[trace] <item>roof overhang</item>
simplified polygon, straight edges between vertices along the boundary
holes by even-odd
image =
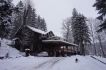
[[[45,44],[52,44],[62,46],[78,46],[78,45],[71,43],[61,40],[43,40],[41,41]]]
[[[47,33],[39,29],[32,27],[28,25],[27,26],[28,28],[34,32],[40,34],[45,34]]]

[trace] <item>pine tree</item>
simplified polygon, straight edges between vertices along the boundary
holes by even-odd
[[[32,11],[32,16],[33,14],[32,18],[33,16],[32,22],[33,20],[32,25],[33,26],[35,26],[33,27],[38,28],[37,17],[36,10],[34,8]]]
[[[41,19],[41,26],[40,24],[41,30],[46,32],[47,30],[45,19],[43,19],[45,18]]]
[[[72,19],[72,29],[74,40],[75,43],[79,45],[79,49],[81,54],[84,55],[85,55],[85,45],[91,42],[90,41],[90,40],[88,27],[86,23],[86,18],[81,14],[77,14],[79,13],[75,10],[77,9],[73,9],[73,13],[71,14],[73,14]]]
[[[97,18],[102,21],[102,23],[99,27],[101,28],[97,31],[101,31],[106,29],[106,17],[105,19],[106,13],[106,0],[96,0],[96,3],[94,3],[93,7],[96,7],[96,10],[98,10],[98,14],[100,14]]]
[[[39,29],[46,32],[47,31],[47,27],[46,24],[45,19],[40,17],[39,15],[37,19],[38,29]]]
[[[13,5],[10,0],[0,0],[0,37],[3,38],[7,37],[11,28],[11,21],[12,23],[11,19],[12,13],[14,9]]]
[[[38,29],[42,29],[40,28],[41,24],[41,17],[39,15],[37,18]]]
[[[78,13],[74,7],[72,14],[73,15],[72,18],[72,23],[71,27],[72,25],[72,30],[74,39],[74,43],[77,44],[79,44],[79,41],[76,39],[80,39],[76,37],[78,36],[75,36],[77,31],[77,34],[79,29],[76,28],[79,28],[75,25],[78,25],[78,20],[77,22],[78,14]]]
[[[27,21],[26,25],[29,25],[36,28],[38,27],[37,22],[37,15],[35,11],[35,8],[34,10],[30,4],[28,6],[28,13],[26,19],[26,23]]]
[[[2,42],[3,38],[9,38],[9,34],[12,27],[12,15],[13,11],[15,11],[16,10],[14,6],[13,5],[11,0],[0,0],[0,38]],[[1,42],[0,41],[0,46],[2,46]]]
[[[24,5],[22,1],[18,1],[20,2],[16,5],[16,8],[19,10],[13,13],[13,19],[14,17],[13,22],[12,27],[13,25],[13,27],[11,31],[11,36],[10,34],[11,38],[15,38],[14,37],[18,31],[18,29],[20,29],[23,24],[23,19],[24,9]]]

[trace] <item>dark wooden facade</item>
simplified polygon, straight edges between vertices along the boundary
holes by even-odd
[[[72,55],[76,53],[75,47],[76,49],[77,45],[73,44],[60,40],[44,40],[42,41],[46,51],[48,52],[49,56],[59,56]]]
[[[28,46],[29,47],[23,46],[26,47],[21,50],[30,49],[30,53],[31,55],[35,55],[39,53],[44,51],[48,52],[48,55],[51,56],[65,56],[66,53],[67,55],[69,51],[72,51],[73,51],[70,54],[74,52],[75,52],[75,49],[74,51],[73,50],[73,49],[69,49],[70,47],[73,48],[76,46],[77,46],[77,45],[70,43],[67,42],[62,39],[61,41],[60,37],[56,37],[53,33],[52,31],[51,31],[47,33],[42,31],[29,26],[27,26],[28,29],[33,33],[34,33],[33,41],[32,42],[34,43]],[[20,47],[22,47],[21,44]],[[18,40],[17,42],[19,42]]]

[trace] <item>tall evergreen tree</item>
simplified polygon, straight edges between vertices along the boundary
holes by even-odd
[[[30,4],[29,3],[27,10],[28,8],[28,11],[26,19],[26,25],[29,25],[36,28],[38,27],[37,20],[37,15],[35,11],[35,8],[34,10]]]
[[[10,0],[0,0],[0,37],[3,38],[8,36],[9,32],[9,31],[11,28],[11,21],[12,23],[11,19],[12,13],[14,8],[13,5]]]
[[[46,33],[47,29],[45,19],[43,19],[45,18],[41,19],[41,27],[40,25],[41,30],[45,31]]]
[[[98,14],[100,14],[97,18],[102,21],[102,25],[101,23],[100,28],[98,31],[101,31],[106,29],[106,16],[105,18],[106,14],[106,0],[96,0],[96,1],[93,6],[94,8],[95,6],[97,11],[98,9]]]
[[[79,44],[79,41],[77,39],[80,39],[76,37],[78,36],[75,36],[77,31],[77,34],[79,30],[78,27],[77,28],[78,24],[78,20],[77,22],[78,14],[78,13],[74,7],[72,14],[73,15],[72,18],[72,23],[71,27],[72,25],[72,30],[74,39],[74,43]],[[76,26],[76,25],[77,25],[77,26]]]
[[[88,43],[90,43],[90,40],[88,27],[86,23],[86,19],[83,15],[79,14],[78,13],[75,8],[74,10],[73,8],[73,11],[72,16],[73,14],[72,19],[72,29],[74,40],[75,43],[79,45],[79,49],[81,54],[84,55],[85,55],[85,45]]]
[[[18,29],[20,29],[23,24],[23,19],[24,9],[24,5],[22,1],[18,1],[20,2],[16,5],[16,8],[19,10],[13,13],[13,19],[14,17],[13,21],[14,21],[12,25],[13,27],[11,31],[11,38],[13,38],[18,31]]]
[[[45,19],[40,17],[39,15],[37,19],[38,29],[39,29],[46,32],[47,31],[47,27],[46,24]]]

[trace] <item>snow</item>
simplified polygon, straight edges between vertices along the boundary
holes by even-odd
[[[42,40],[42,42],[47,43],[51,42],[54,43],[63,43],[68,44],[74,46],[78,46],[78,45],[71,43],[61,40]]]
[[[39,29],[33,28],[35,27],[27,26],[28,28],[35,32],[42,34],[46,34],[47,33]]]
[[[10,40],[4,39],[2,40],[1,41],[0,53],[0,57],[5,57],[14,58],[21,57],[22,56],[20,52],[14,48],[13,48],[9,46],[7,46],[13,42]]]
[[[106,64],[104,64],[100,62],[99,61],[94,59],[89,56],[79,56],[79,55],[67,57],[36,57],[32,56],[26,57],[21,56],[19,51],[14,48],[11,47],[6,44],[11,44],[11,41],[6,39],[2,39],[4,40],[1,40],[1,44],[2,42],[0,49],[0,56],[2,57],[6,56],[7,53],[10,55],[8,56],[12,58],[0,59],[0,70],[106,70]],[[99,59],[104,62],[106,61],[106,58],[105,58],[94,56],[95,57]],[[42,52],[40,55],[43,53],[44,54],[46,54],[46,52]],[[78,62],[75,61],[76,57],[78,60]]]
[[[48,53],[46,52],[42,52],[36,55],[39,57],[47,57],[48,55]]]
[[[106,70],[106,65],[101,63],[94,59],[89,56],[82,56],[76,55],[78,56],[64,57],[35,57],[31,56],[27,57],[23,57],[12,59],[14,58],[8,59],[0,60],[0,70]],[[77,57],[78,61],[76,64],[75,60]]]
[[[106,62],[106,58],[105,58],[98,56],[92,56],[104,62],[105,64]]]

